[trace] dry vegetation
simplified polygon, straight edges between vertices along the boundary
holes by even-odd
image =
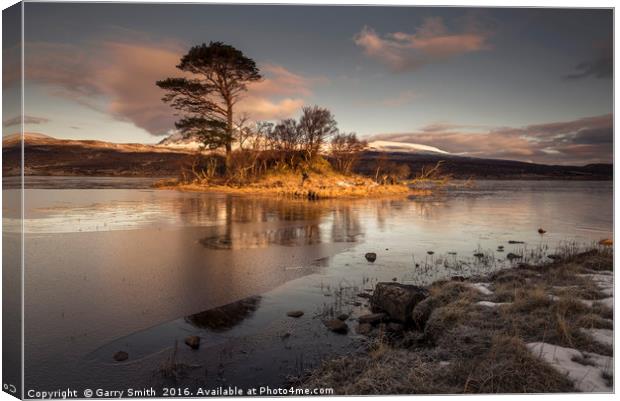
[[[464,281],[439,281],[429,287],[430,296],[413,310],[414,326],[402,336],[397,337],[382,333],[369,340],[367,348],[356,354],[338,358],[324,363],[322,367],[301,380],[307,387],[333,387],[338,393],[346,394],[536,393],[576,391],[574,382],[528,350],[526,343],[543,342],[607,356],[614,356],[612,346],[597,341],[583,330],[595,328],[613,329],[613,314],[610,308],[599,301],[609,297],[587,274],[613,270],[613,258],[609,248],[601,247],[584,253],[573,253],[567,250],[552,263],[535,266],[525,265]],[[471,282],[485,282],[490,291],[486,295],[473,287]],[[587,365],[593,362],[585,358],[574,358],[573,361]],[[611,375],[604,371],[605,380],[611,380]],[[481,305],[480,300],[494,304]]]

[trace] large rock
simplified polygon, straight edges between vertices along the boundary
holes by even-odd
[[[367,323],[373,325],[377,324],[386,320],[387,320],[387,314],[383,313],[374,313],[370,314],[367,314],[359,317],[358,320],[360,324]]]
[[[433,310],[436,306],[437,302],[433,297],[429,297],[418,303],[413,309],[412,312],[412,321],[415,326],[418,330],[423,330]]]
[[[427,290],[421,287],[390,282],[383,282],[376,285],[371,301],[371,305],[373,312],[384,312],[388,314],[392,320],[408,323],[411,321],[411,316],[413,308],[420,302],[427,298],[429,294]]]
[[[340,334],[346,334],[348,331],[348,325],[344,322],[338,319],[331,319],[333,320],[328,320],[323,322],[326,327],[333,332]]]
[[[370,252],[365,254],[365,258],[370,262],[374,262],[375,261],[377,257],[376,253],[372,252]]]

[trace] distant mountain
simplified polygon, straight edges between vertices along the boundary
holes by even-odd
[[[410,143],[377,140],[368,143],[368,151],[387,152],[399,152],[425,154],[449,154],[447,152],[432,146]],[[186,137],[180,133],[174,133],[160,141],[157,145],[170,148],[199,150],[202,146],[200,141],[193,137]],[[328,151],[330,145],[326,145],[324,150]]]
[[[25,133],[25,175],[111,176],[176,177],[183,167],[191,166],[195,156],[197,147],[190,141],[185,142],[181,137],[168,138],[156,145],[132,144],[119,144],[102,141],[88,140],[73,140],[57,139],[40,133]],[[356,169],[361,174],[374,175],[377,159],[387,154],[390,161],[409,165],[414,174],[425,167],[442,161],[442,170],[456,178],[495,179],[565,179],[588,180],[609,180],[613,178],[613,164],[594,164],[583,166],[563,166],[538,164],[507,160],[475,158],[453,155],[439,149],[424,145],[382,141],[376,141],[369,144],[369,150],[363,153]],[[20,135],[11,135],[3,137],[3,174],[7,176],[20,174],[21,150]]]
[[[432,154],[449,154],[449,153],[438,148],[426,145],[402,142],[386,141],[379,140],[375,141],[368,142],[368,151],[383,152],[409,153]]]
[[[24,133],[24,152],[25,166],[24,171],[26,175],[82,176],[160,176],[164,177],[177,176],[182,166],[190,163],[195,153],[188,149],[176,149],[163,146],[139,144],[122,144],[93,140],[82,140],[60,139],[37,133]],[[3,136],[3,174],[7,176],[20,174],[21,152],[21,138],[19,134]]]

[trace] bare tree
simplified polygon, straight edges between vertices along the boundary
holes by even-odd
[[[338,132],[337,124],[331,112],[327,109],[315,105],[311,107],[303,107],[302,114],[298,126],[300,134],[304,137],[304,150],[307,155],[307,159],[312,160],[320,151],[322,146],[328,138]]]
[[[359,140],[354,132],[348,134],[342,133],[338,133],[333,136],[331,142],[331,155],[333,158],[336,169],[345,174],[349,174],[351,173],[361,154],[367,146],[367,142]]]

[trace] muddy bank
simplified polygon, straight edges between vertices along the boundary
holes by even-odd
[[[600,246],[585,252],[564,251],[548,263],[536,265],[523,264],[484,276],[439,281],[421,290],[428,291],[428,296],[412,305],[404,322],[401,309],[395,315],[377,293],[377,286],[371,304],[374,312],[389,312],[381,319],[359,322],[357,331],[366,335],[366,346],[359,352],[327,361],[321,367],[298,379],[298,383],[309,388],[332,387],[339,394],[415,394],[494,393],[613,392],[613,257],[610,247]]]

